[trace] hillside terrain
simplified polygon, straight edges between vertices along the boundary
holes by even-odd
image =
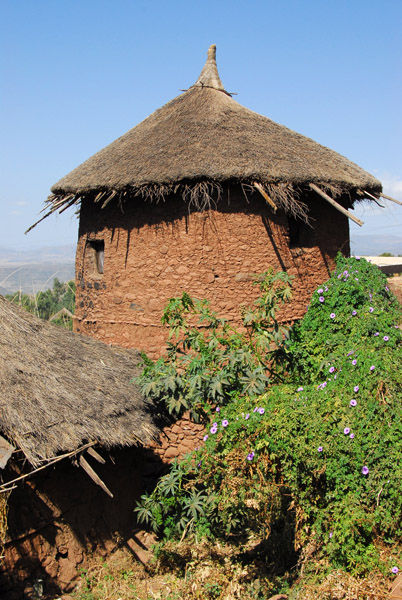
[[[74,279],[74,271],[75,245],[55,247],[46,247],[29,250],[16,250],[0,247],[0,294],[4,295],[17,292],[32,294],[51,288],[55,277],[62,281],[68,281]]]

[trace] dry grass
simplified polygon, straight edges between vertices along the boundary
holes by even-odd
[[[120,549],[107,559],[93,558],[81,576],[81,580],[71,597],[75,600],[218,600],[267,600],[279,592],[288,581],[286,595],[291,600],[390,600],[389,581],[378,572],[374,572],[364,579],[358,579],[342,571],[334,571],[322,578],[326,565],[311,560],[307,574],[302,577],[286,573],[280,578],[268,573],[265,565],[254,554],[258,539],[243,546],[205,542],[197,543],[183,542],[179,543],[169,542],[157,553],[157,557],[147,566],[138,563],[127,550]]]
[[[390,599],[389,584],[380,573],[374,573],[364,579],[357,579],[348,574],[343,571],[333,571],[319,584],[314,585],[308,584],[301,584],[298,588],[297,596],[294,597],[301,600],[386,600]]]

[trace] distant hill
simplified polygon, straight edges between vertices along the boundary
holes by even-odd
[[[395,235],[380,235],[355,235],[351,236],[351,254],[355,255],[378,256],[385,252],[389,252],[394,255],[397,256],[402,253],[402,237]]]
[[[61,281],[68,281],[74,278],[75,268],[74,264],[75,256],[75,245],[55,247],[41,247],[34,249],[20,251],[0,246],[0,291],[2,295],[21,291],[29,294],[33,294],[52,287],[55,276]]]

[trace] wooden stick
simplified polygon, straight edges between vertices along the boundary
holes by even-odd
[[[384,206],[379,203],[379,196],[378,198],[373,195],[370,193],[366,191],[364,191],[364,195],[369,196],[379,207],[384,208],[385,208]]]
[[[309,186],[314,191],[327,201],[339,211],[360,226],[361,226],[365,223],[359,219],[352,214],[324,192],[314,184],[310,183]]]
[[[93,481],[103,489],[109,496],[113,498],[113,494],[111,492],[100,478],[86,460],[83,456],[82,453],[79,458],[79,463],[80,465]]]
[[[91,447],[87,449],[87,453],[100,463],[104,465],[106,461],[105,460],[93,447]]]
[[[8,486],[26,478],[42,470],[67,457],[73,456],[79,452],[88,448],[97,442],[90,442],[81,447],[76,450],[70,452],[59,456],[49,461],[45,464],[26,474],[20,476],[0,486],[0,493],[8,491],[8,488],[5,486]]]
[[[402,205],[402,202],[389,196],[382,193],[381,192],[380,196],[395,203],[399,205]]]
[[[272,208],[275,213],[277,211],[277,207],[268,195],[262,185],[257,182],[252,183],[254,186],[260,193],[266,201]]]

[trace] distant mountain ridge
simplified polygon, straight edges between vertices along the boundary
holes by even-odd
[[[378,235],[353,235],[351,238],[351,254],[355,255],[378,256],[384,252],[388,252],[396,256],[402,253],[402,236],[377,234]]]
[[[72,244],[68,245],[58,246],[47,246],[28,249],[24,249],[18,250],[0,246],[0,267],[11,265],[19,265],[31,263],[44,263],[42,262],[55,263],[60,262],[65,263],[74,262],[75,256],[76,246]]]
[[[4,295],[21,291],[25,293],[32,294],[51,288],[56,277],[61,281],[68,281],[75,278],[75,245],[52,247],[41,247],[25,250],[17,250],[4,247],[0,247],[0,294]]]

